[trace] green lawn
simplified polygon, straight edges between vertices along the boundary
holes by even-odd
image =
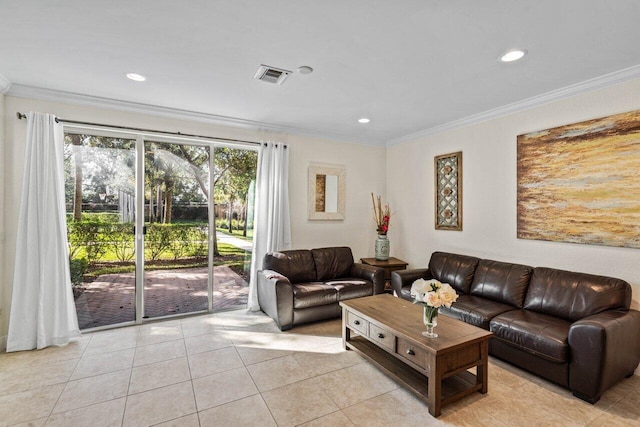
[[[243,250],[231,245],[222,243],[218,243],[219,257],[214,257],[214,266],[226,265],[240,275],[244,275],[245,268],[250,264],[250,255]],[[105,274],[128,273],[135,271],[135,265],[133,261],[127,262],[118,262],[114,255],[105,254],[100,261],[88,266],[85,277],[95,280],[100,275]],[[145,261],[145,270],[197,268],[198,267],[207,267],[208,261],[206,257],[186,257],[175,260],[170,254],[161,257],[156,261]]]
[[[253,229],[251,229],[247,230],[247,237],[243,236],[243,230],[237,230],[233,229],[231,236],[236,237],[249,242],[253,241]],[[226,228],[221,228],[220,227],[216,228],[217,233],[222,233],[228,235],[229,235],[229,230]]]

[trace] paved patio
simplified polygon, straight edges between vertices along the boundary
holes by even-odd
[[[145,316],[149,318],[207,310],[207,267],[199,268],[145,271]],[[80,329],[83,329],[131,321],[135,320],[135,280],[134,273],[100,275],[96,281],[84,285],[85,291],[76,299],[76,307]],[[214,273],[213,306],[214,310],[243,306],[247,304],[248,283],[227,266],[215,266]]]

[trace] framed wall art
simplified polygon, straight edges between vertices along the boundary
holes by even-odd
[[[635,248],[640,248],[640,173],[640,110],[524,134],[517,137],[517,238],[528,239]]]
[[[435,182],[435,229],[442,230],[462,230],[462,151],[434,157]]]
[[[313,220],[344,220],[346,187],[345,170],[344,166],[319,164],[312,164],[309,166],[308,185],[308,219]]]

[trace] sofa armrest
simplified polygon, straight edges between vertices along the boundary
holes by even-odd
[[[274,320],[281,330],[289,330],[293,325],[293,290],[292,285],[288,278],[272,270],[262,270],[258,272],[258,298],[261,309]]]
[[[571,351],[569,382],[570,388],[575,396],[594,404],[600,397],[603,391],[623,378],[633,373],[640,361],[640,312],[633,310],[626,311],[608,310],[585,318],[573,323],[569,331],[568,340]]]
[[[379,294],[383,293],[385,286],[385,270],[382,268],[364,264],[360,263],[354,263],[351,268],[350,274],[354,277],[363,279],[368,280],[372,282],[374,287],[373,294]]]
[[[414,281],[421,278],[425,279],[429,279],[434,278],[428,268],[421,268],[419,269],[397,270],[391,272],[391,285],[393,290],[398,297],[402,297],[402,288],[406,286],[410,286]]]

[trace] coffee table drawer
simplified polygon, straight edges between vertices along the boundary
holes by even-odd
[[[392,333],[385,329],[373,323],[369,323],[369,338],[374,341],[380,345],[389,349],[393,351],[395,350],[395,337]]]
[[[367,336],[369,322],[351,312],[347,312],[347,326],[352,329],[357,331],[363,335]]]
[[[427,360],[427,352],[424,350],[412,344],[408,341],[398,337],[397,348],[397,354],[401,357],[428,371]]]

